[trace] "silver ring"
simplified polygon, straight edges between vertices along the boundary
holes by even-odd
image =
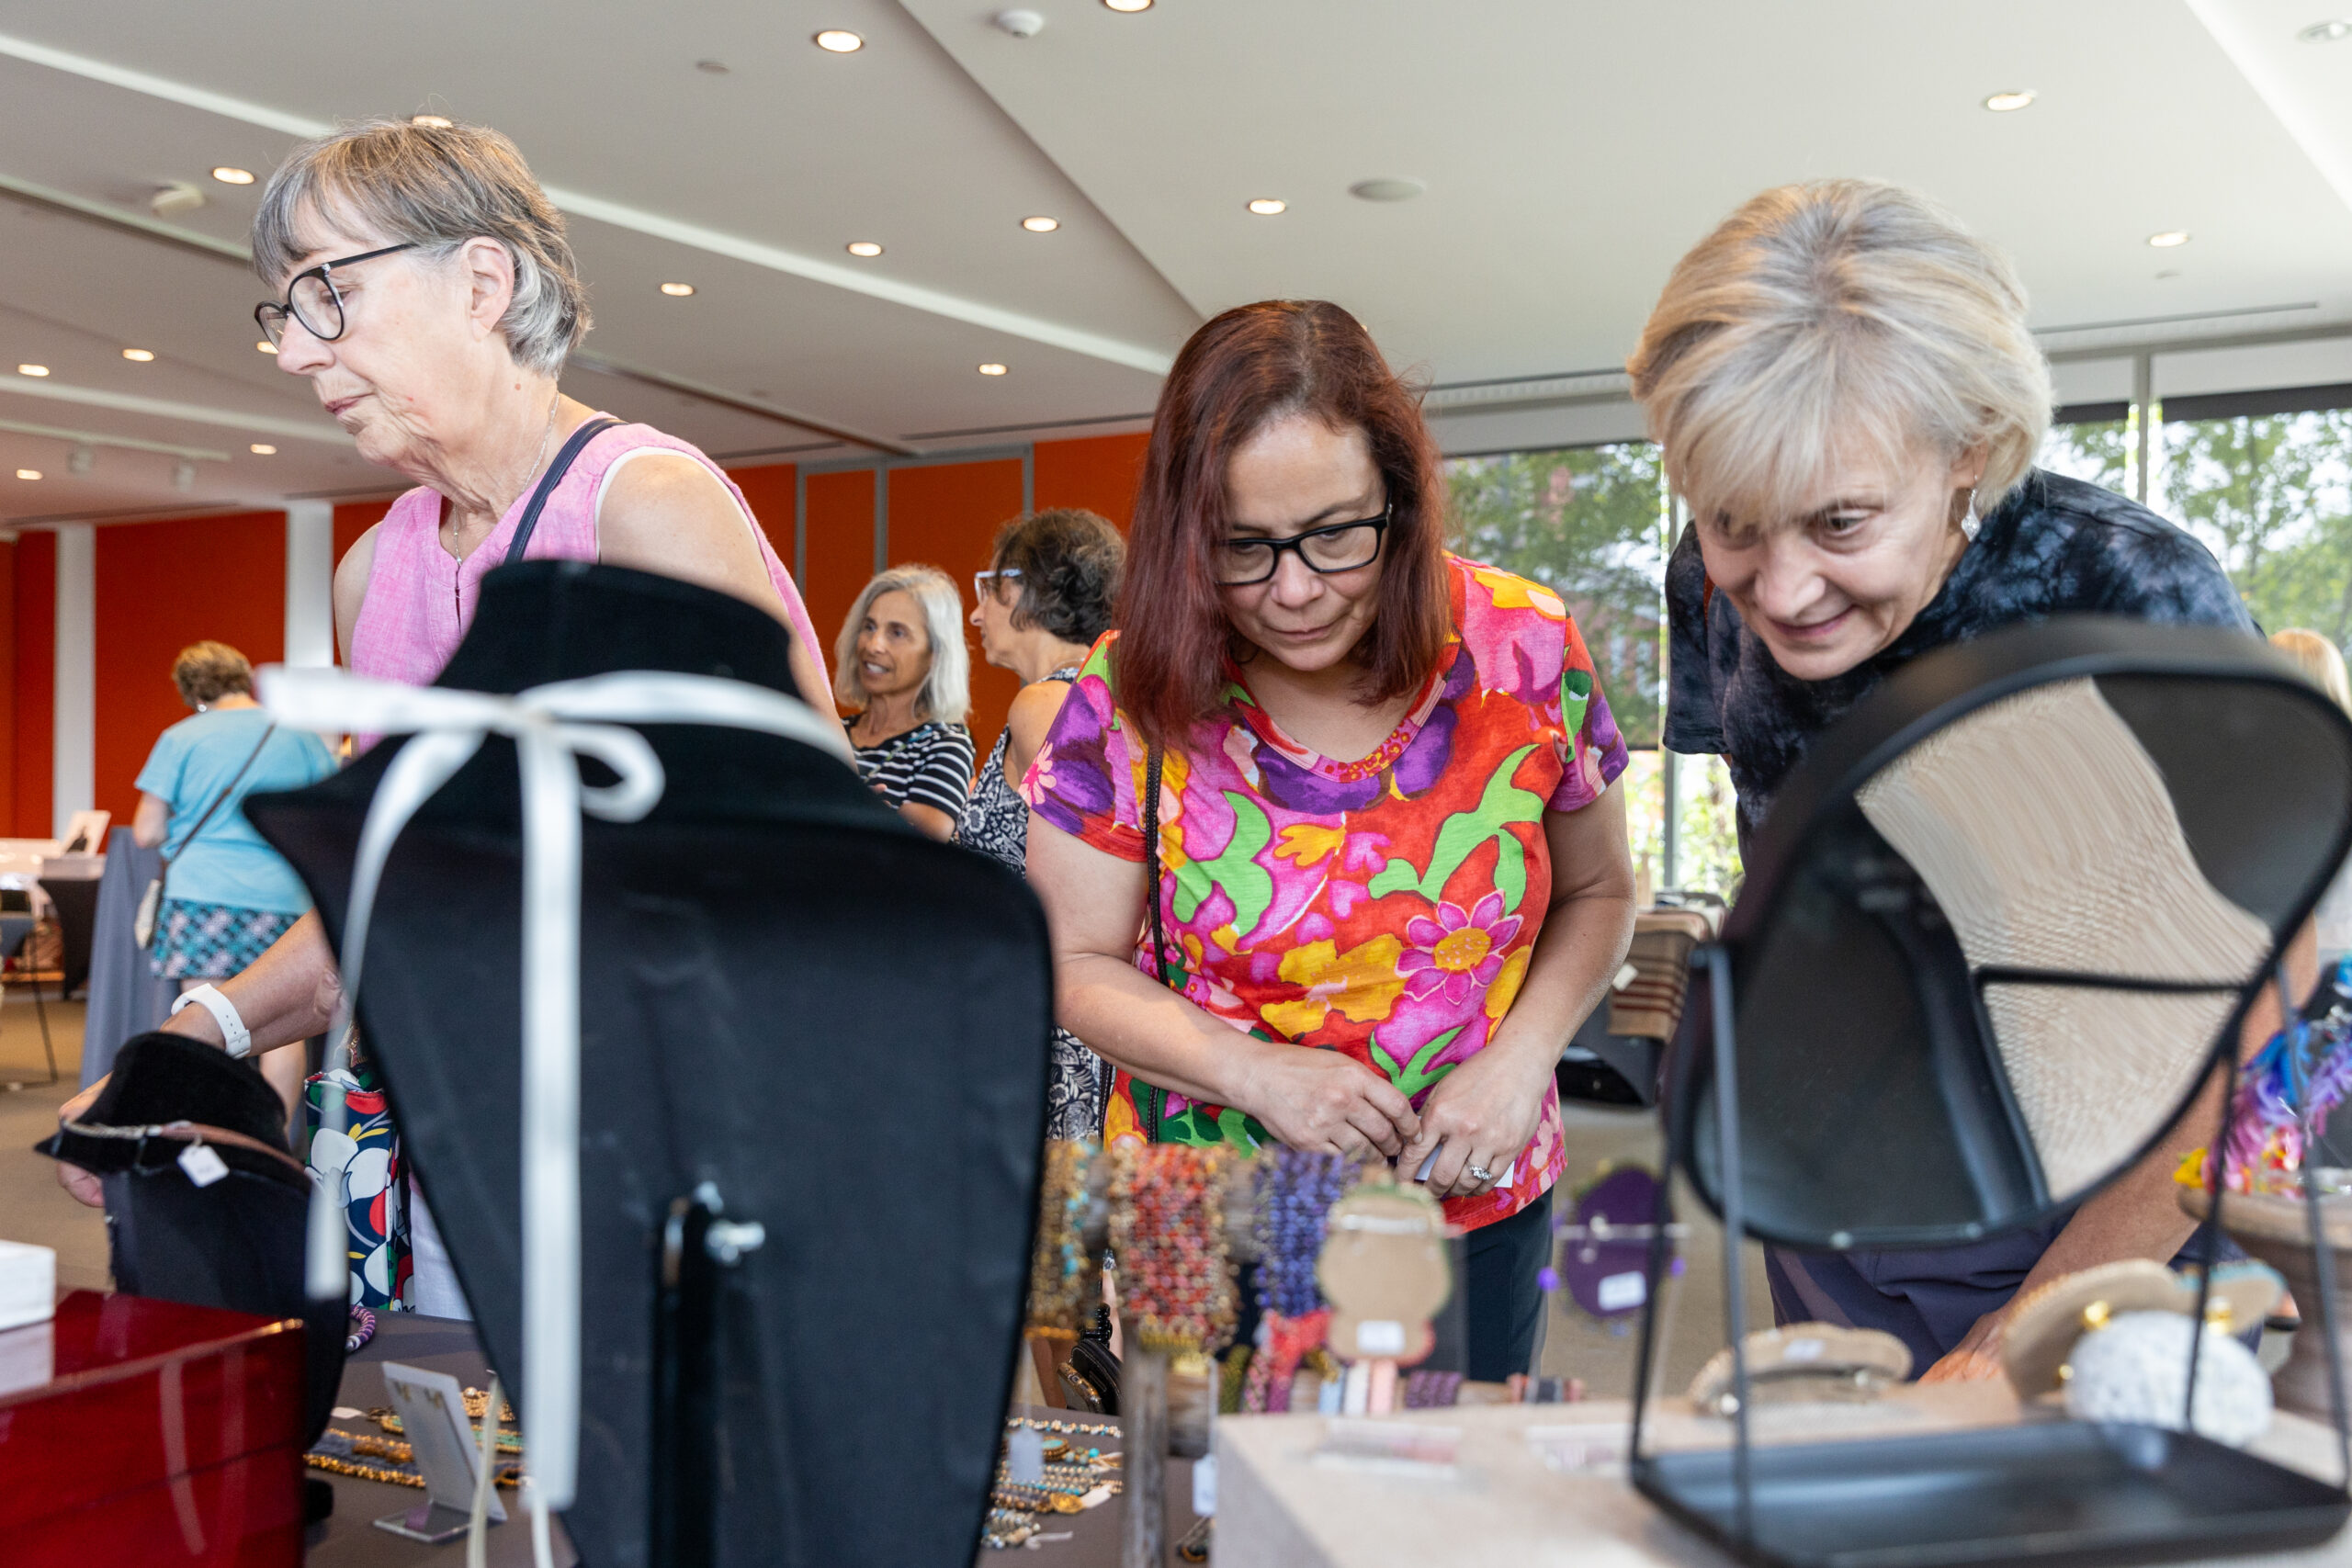
[[[1465,1167],[1465,1174],[1475,1180],[1483,1183],[1494,1179],[1494,1174],[1484,1167],[1476,1164]]]

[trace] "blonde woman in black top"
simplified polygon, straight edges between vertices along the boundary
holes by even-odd
[[[950,840],[968,797],[975,758],[974,741],[963,722],[969,709],[969,658],[961,629],[962,604],[954,581],[933,566],[903,565],[876,575],[861,592],[837,638],[834,696],[844,710],[858,709],[847,725],[862,778],[910,823],[935,840]]]

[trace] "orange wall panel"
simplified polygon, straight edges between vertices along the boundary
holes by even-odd
[[[95,641],[96,715],[94,751],[96,804],[127,825],[138,803],[134,781],[161,730],[188,716],[170,678],[170,666],[181,648],[207,637],[234,646],[256,666],[283,658],[286,520],[283,512],[269,511],[201,519],[101,526],[96,532]]]
[[[789,573],[793,569],[795,555],[795,502],[797,465],[784,464],[728,469],[729,479],[741,490],[770,545]]]
[[[1094,511],[1125,530],[1129,525],[1148,433],[1138,433],[1038,443],[1034,447],[1034,498],[1036,508],[1081,507]]]
[[[14,759],[17,741],[16,720],[16,643],[17,604],[16,572],[19,546],[14,539],[0,542],[0,758]],[[13,761],[0,762],[0,837],[14,836],[16,782]]]
[[[370,528],[379,522],[389,509],[392,498],[382,500],[337,504],[333,509],[333,558],[338,566],[352,546]]]
[[[799,584],[817,635],[823,641],[825,668],[832,671],[834,640],[844,618],[874,570],[874,474],[868,469],[810,475],[806,485],[807,581]]]
[[[888,477],[888,558],[893,565],[916,561],[940,567],[956,584],[964,615],[971,611],[971,574],[987,567],[996,530],[1021,512],[1022,466],[1017,459],[897,468]],[[1021,682],[1012,672],[987,665],[980,656],[978,632],[963,626],[970,658],[973,707],[967,722],[982,758],[990,750]]]
[[[47,838],[51,830],[56,616],[55,612],[57,543],[54,534],[40,532],[22,535],[14,549],[14,694],[15,735],[7,763],[12,778],[12,813],[8,836]]]

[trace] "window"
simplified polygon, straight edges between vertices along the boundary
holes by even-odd
[[[1464,556],[1544,582],[1560,594],[1577,622],[1612,713],[1634,754],[1623,779],[1633,853],[1655,880],[1665,875],[1666,768],[1659,743],[1663,712],[1664,572],[1672,524],[1657,448],[1645,442],[1455,458],[1448,463],[1453,516],[1450,547]],[[1680,886],[1726,891],[1739,874],[1728,777],[1718,759],[1686,759],[1676,767],[1679,802],[1675,879]]]

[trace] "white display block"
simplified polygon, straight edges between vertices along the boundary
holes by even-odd
[[[55,1311],[55,1251],[50,1247],[0,1240],[0,1332],[51,1320]]]
[[[1440,1564],[1550,1564],[1621,1568],[1716,1568],[1731,1560],[1658,1512],[1626,1483],[1622,1464],[1630,1406],[1621,1400],[1570,1404],[1464,1407],[1401,1413],[1396,1421],[1459,1428],[1459,1448],[1450,1481],[1437,1469],[1421,1477],[1393,1465],[1354,1465],[1316,1458],[1330,1419],[1317,1415],[1220,1416],[1214,1432],[1219,1470],[1215,1568],[1431,1568]],[[1758,1407],[1758,1438],[1826,1441],[2006,1424],[2020,1417],[2006,1382],[1902,1386],[1874,1404]],[[2336,1479],[2335,1438],[2324,1426],[2281,1413],[2255,1451],[2324,1479]],[[1726,1423],[1695,1415],[1679,1399],[1663,1402],[1649,1427],[1652,1449],[1725,1446]],[[2265,1565],[2352,1565],[2352,1529],[2316,1551],[2259,1559]]]

